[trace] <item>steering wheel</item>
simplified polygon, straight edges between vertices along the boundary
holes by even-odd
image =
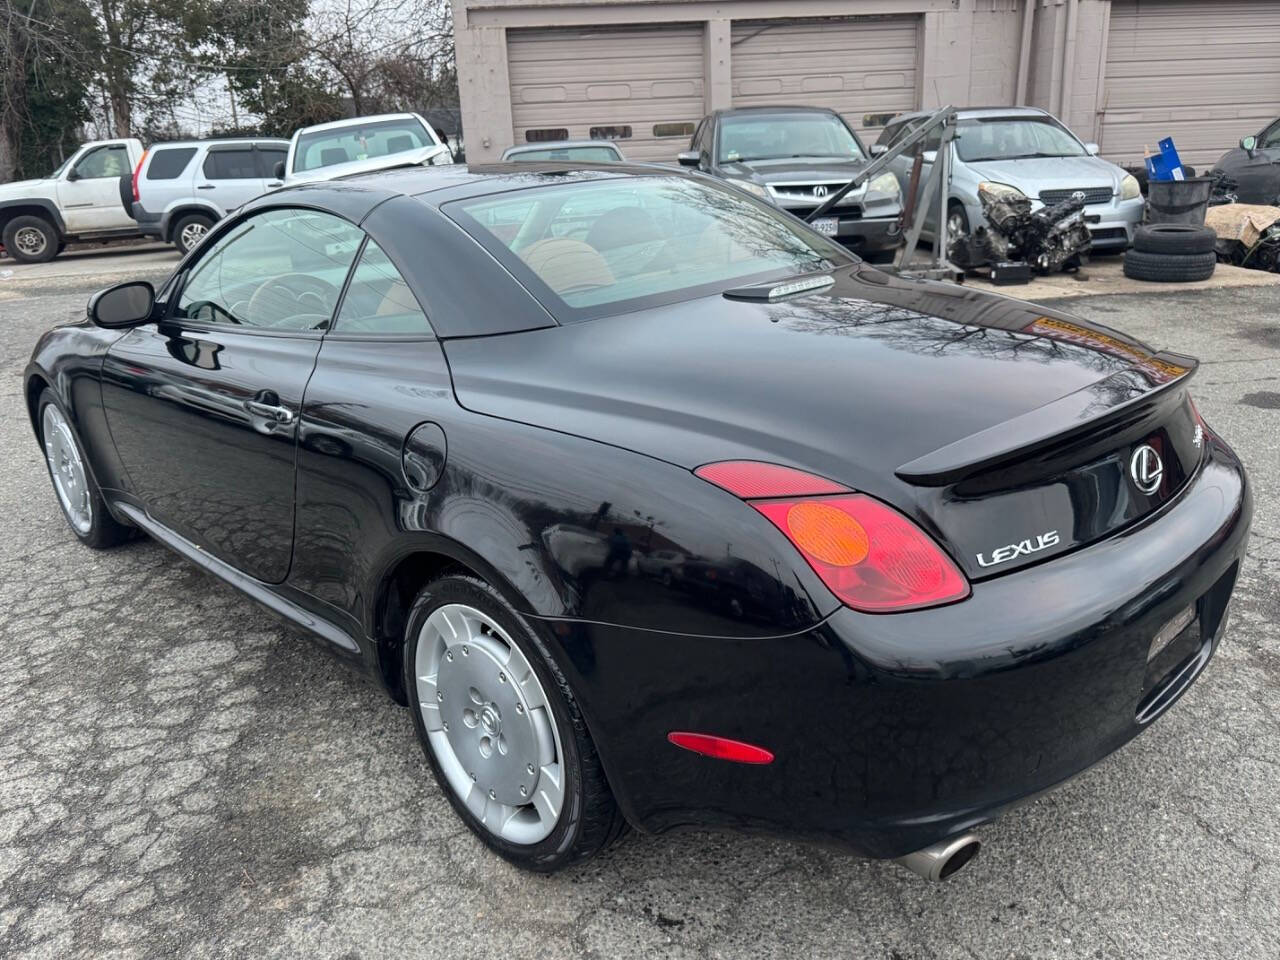
[[[245,309],[245,319],[248,324],[267,327],[279,325],[284,318],[273,298],[286,297],[297,309],[294,314],[331,314],[339,296],[338,289],[326,281],[310,275],[298,273],[290,273],[267,279],[251,296]]]

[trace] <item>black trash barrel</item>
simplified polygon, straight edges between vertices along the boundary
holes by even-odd
[[[1183,180],[1153,180],[1148,182],[1145,218],[1147,223],[1181,223],[1203,225],[1210,196],[1212,180],[1207,177],[1196,177]]]

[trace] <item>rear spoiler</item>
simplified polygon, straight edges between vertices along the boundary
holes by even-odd
[[[1068,443],[1088,433],[1105,429],[1109,436],[1164,414],[1166,407],[1177,400],[1181,390],[1199,366],[1197,359],[1163,351],[1133,366],[1033,410],[949,444],[902,465],[894,472],[900,480],[920,486],[945,486],[1012,460],[1027,458],[1053,445]]]

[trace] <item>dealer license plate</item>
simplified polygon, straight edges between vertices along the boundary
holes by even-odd
[[[818,232],[826,236],[833,237],[838,234],[839,222],[837,218],[831,217],[827,218],[820,218],[811,222],[810,226]]]

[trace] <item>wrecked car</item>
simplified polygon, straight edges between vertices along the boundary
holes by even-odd
[[[1280,117],[1258,134],[1243,137],[1236,148],[1231,149],[1218,160],[1213,172],[1222,174],[1235,182],[1234,194],[1236,202],[1247,204],[1280,205]]]

